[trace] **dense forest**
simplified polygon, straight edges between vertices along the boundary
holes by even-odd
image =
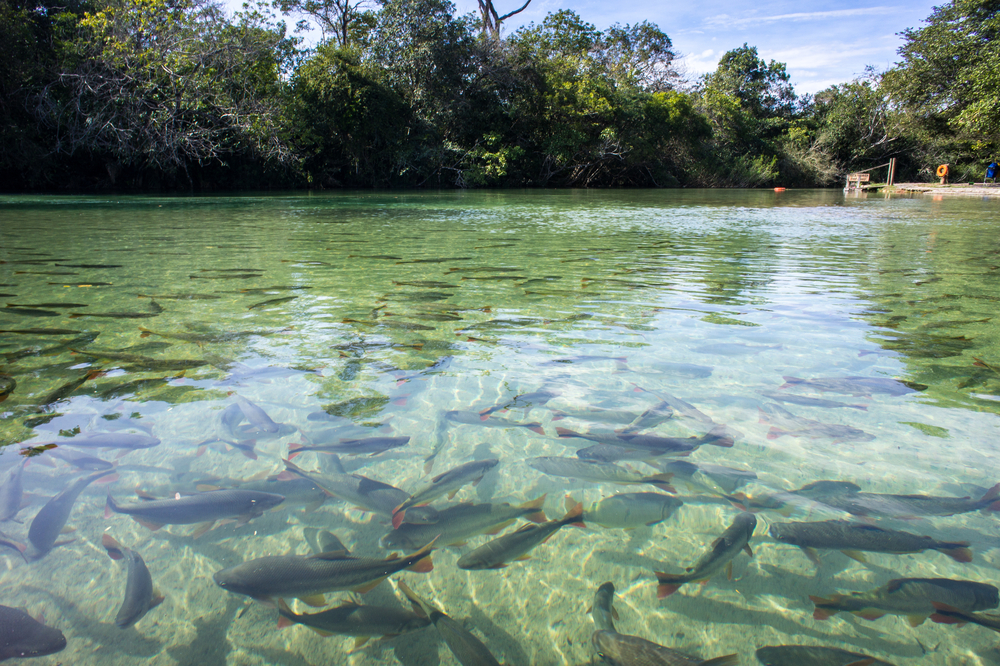
[[[796,94],[783,63],[762,61],[755,47],[745,44],[725,53],[715,71],[691,81],[679,75],[671,39],[655,24],[614,25],[602,31],[570,10],[551,13],[541,22],[504,34],[504,16],[491,0],[480,0],[480,15],[458,16],[448,0],[382,0],[376,7],[353,0],[278,0],[273,4],[248,5],[233,17],[208,0],[0,0],[0,187],[6,191],[206,191],[242,189],[417,187],[694,187],[827,186],[840,184],[844,173],[898,158],[900,178],[929,180],[937,164],[950,162],[955,180],[981,178],[984,165],[1000,153],[1000,1],[953,0],[935,8],[922,26],[904,31],[897,66],[809,95]],[[309,50],[288,30],[276,11],[311,20],[323,29],[324,40]]]

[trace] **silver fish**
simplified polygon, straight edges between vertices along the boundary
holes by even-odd
[[[613,605],[615,592],[615,588],[612,582],[604,582],[598,589],[595,594],[594,602],[590,610],[595,626],[598,631],[615,631],[614,621],[619,618],[618,614]]]
[[[415,594],[404,582],[400,581],[397,586],[411,602],[411,604],[432,622],[458,661],[463,666],[501,666],[484,644],[460,624]]]
[[[416,491],[406,500],[393,509],[392,522],[394,528],[403,523],[407,509],[424,504],[449,493],[451,498],[460,488],[469,483],[477,485],[487,473],[499,464],[499,459],[488,459],[486,460],[468,462],[432,478],[430,483]]]
[[[80,493],[93,482],[109,474],[106,470],[101,470],[78,478],[44,505],[34,517],[29,527],[27,545],[27,549],[24,554],[25,558],[29,561],[39,560],[55,547],[62,544],[56,542],[72,511],[73,506]]]
[[[752,557],[753,553],[749,545],[749,540],[753,534],[757,521],[753,514],[744,512],[736,516],[731,525],[712,543],[710,547],[685,574],[669,574],[662,572],[655,572],[658,580],[657,597],[661,598],[671,595],[685,583],[708,579],[726,567],[731,576],[731,562],[742,550]]]
[[[592,639],[593,645],[602,663],[618,666],[736,666],[738,659],[736,653],[703,661],[680,652],[635,636],[625,635],[610,631],[596,631]]]
[[[280,495],[264,492],[236,489],[223,489],[163,500],[151,500],[129,505],[118,505],[110,494],[107,500],[108,511],[129,515],[140,524],[152,530],[157,530],[165,524],[210,524],[220,519],[238,517],[243,523],[282,503],[285,498]]]
[[[133,550],[124,547],[105,532],[102,536],[102,543],[112,560],[125,560],[127,567],[127,577],[124,598],[116,616],[115,624],[122,630],[134,625],[150,610],[160,604],[165,599],[154,588],[151,576],[141,556]]]

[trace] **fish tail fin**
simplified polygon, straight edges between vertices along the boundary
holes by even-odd
[[[107,496],[107,499],[104,516],[106,519],[111,517],[111,513],[118,513],[118,506],[109,492]]]
[[[699,662],[697,666],[736,666],[739,662],[737,653],[723,656],[700,662]]]
[[[555,430],[558,437],[563,438],[572,437],[576,437],[580,434],[570,429],[560,427],[556,427]]]
[[[973,555],[968,542],[951,542],[949,543],[940,543],[935,549],[951,558],[957,562],[964,563],[972,562]]]
[[[805,380],[796,377],[788,376],[784,376],[782,377],[785,382],[779,389],[785,389],[795,385],[804,383]]]
[[[675,593],[686,581],[685,576],[681,575],[669,574],[662,572],[654,572],[658,580],[657,595],[657,599],[662,599]]]
[[[766,439],[771,440],[778,438],[788,433],[775,427],[771,426],[768,431],[766,435]]]
[[[394,529],[398,529],[403,522],[405,518],[406,509],[401,510],[398,506],[393,512],[391,521]]]
[[[404,581],[400,580],[396,583],[401,592],[407,597],[417,614],[425,618],[429,618],[433,609],[430,605],[409,588]]]
[[[431,557],[431,552],[435,543],[441,535],[438,535],[428,543],[408,557],[415,559],[414,564],[410,565],[407,569],[419,573],[427,573],[433,570],[433,563]]]
[[[543,510],[542,510],[547,494],[542,494],[541,496],[523,504],[518,508],[525,509],[534,509],[535,511],[525,516],[528,521],[539,523],[546,522],[548,519]]]
[[[662,473],[651,476],[646,479],[651,485],[672,494],[676,494],[676,488],[671,485],[670,481],[674,475],[673,473]]]
[[[525,426],[527,429],[538,434],[544,435],[545,433],[544,428],[539,424],[532,424]]]
[[[987,512],[995,512],[1000,511],[1000,486],[1000,482],[987,491],[980,500],[981,503],[988,504],[983,510]]]
[[[293,459],[301,453],[300,449],[302,449],[304,445],[300,443],[289,443],[288,459],[289,461]]]
[[[560,522],[573,526],[585,528],[586,526],[582,518],[583,514],[583,506],[582,502],[578,502],[571,508],[570,508]]]
[[[116,560],[123,559],[124,555],[121,544],[108,533],[104,533],[102,536],[102,545],[106,550],[111,559]]]
[[[815,605],[813,616],[815,620],[827,620],[838,612],[836,609],[829,607],[835,604],[839,595],[832,595],[830,599],[817,596],[810,595],[809,598]]]

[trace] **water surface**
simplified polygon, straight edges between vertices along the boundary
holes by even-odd
[[[557,434],[611,435],[663,401],[683,400],[704,417],[676,412],[641,433],[695,438],[722,424],[736,437],[732,447],[702,446],[685,459],[756,473],[740,491],[755,495],[791,490],[822,479],[849,480],[868,492],[978,497],[1000,480],[995,464],[1000,388],[1000,346],[995,318],[1000,272],[996,201],[853,198],[832,191],[398,193],[178,198],[6,198],[0,201],[0,293],[8,307],[0,308],[0,330],[68,329],[64,334],[0,333],[1,372],[17,380],[0,423],[3,473],[20,463],[24,447],[60,443],[32,458],[23,476],[28,505],[0,531],[22,541],[35,512],[79,472],[50,453],[71,444],[74,432],[121,430],[156,435],[161,445],[131,453],[87,451],[120,465],[118,480],[88,487],[73,507],[70,542],[28,565],[12,549],[0,549],[0,596],[4,605],[23,607],[65,632],[67,650],[35,663],[125,664],[457,664],[434,628],[354,648],[353,637],[321,637],[301,626],[277,630],[277,611],[216,587],[211,573],[257,556],[309,553],[304,528],[329,529],[359,556],[385,557],[378,540],[391,529],[383,518],[333,500],[320,507],[287,506],[243,524],[224,524],[195,539],[186,525],[151,531],[123,515],[102,516],[106,494],[128,501],[137,487],[160,497],[279,474],[291,447],[323,439],[409,435],[409,445],[374,456],[341,456],[344,468],[410,491],[457,464],[494,457],[502,462],[480,482],[433,504],[440,509],[460,501],[521,503],[544,494],[548,517],[562,516],[567,495],[588,505],[616,493],[647,489],[544,475],[527,464],[537,456],[569,456],[595,442]],[[691,565],[737,515],[723,488],[676,486],[685,504],[664,523],[638,529],[564,528],[526,560],[495,571],[462,571],[457,558],[492,537],[434,552],[434,572],[396,575],[474,632],[504,664],[589,664],[594,625],[586,611],[599,584],[611,580],[618,589],[619,629],[706,659],[735,652],[748,665],[757,646],[787,644],[829,645],[903,664],[998,664],[994,633],[981,627],[909,623],[895,614],[871,622],[845,613],[817,621],[809,597],[875,589],[898,577],[948,577],[997,584],[996,517],[982,512],[908,520],[872,518],[879,525],[971,544],[975,560],[962,565],[935,551],[902,555],[869,553],[865,564],[826,550],[818,570],[800,550],[767,537],[767,523],[787,520],[780,512],[760,511],[752,558],[737,556],[732,571],[657,601],[655,571],[678,572]],[[129,630],[114,627],[126,574],[100,547],[105,530],[142,555],[165,602]],[[253,452],[215,442],[219,418],[236,394],[260,406],[281,428],[273,434],[242,426]],[[896,393],[822,391],[814,384],[786,385],[786,379],[866,378],[899,379]],[[188,369],[86,356],[87,350],[207,363]],[[321,477],[333,468],[330,455],[305,452],[294,461]],[[362,596],[365,604],[404,605],[390,582]],[[799,419],[797,429],[765,417],[776,405]],[[806,506],[790,520],[843,518]],[[641,459],[622,463],[645,475],[659,471]],[[51,402],[53,391],[85,376],[87,381]],[[776,402],[790,395],[833,403]],[[331,593],[331,606],[349,599],[347,593]]]

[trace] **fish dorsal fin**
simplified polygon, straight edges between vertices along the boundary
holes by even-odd
[[[342,549],[340,550],[336,550],[317,553],[308,557],[307,559],[336,560],[357,559],[350,556],[346,549]]]

